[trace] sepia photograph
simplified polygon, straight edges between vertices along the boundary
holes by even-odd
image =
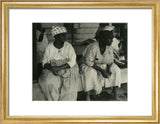
[[[33,43],[33,85],[33,101],[127,101],[128,90],[127,87],[128,72],[127,63],[127,29],[128,31],[127,23],[32,23]]]

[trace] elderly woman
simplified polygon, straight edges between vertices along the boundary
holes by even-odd
[[[106,26],[104,27],[99,32],[99,33],[96,37],[95,42],[91,43],[86,49],[83,54],[84,61],[82,65],[81,64],[82,81],[85,92],[87,92],[87,100],[90,100],[90,91],[92,91],[92,90],[96,92],[96,94],[100,94],[102,90],[102,87],[106,84],[110,87],[114,86],[113,87],[112,93],[116,96],[117,94],[116,90],[116,86],[120,86],[121,79],[121,75],[119,67],[115,64],[114,63],[114,59],[113,48],[111,47],[113,36],[113,32],[114,26]]]
[[[67,31],[65,27],[61,27],[56,26],[52,27],[52,36],[54,37],[55,41],[49,44],[46,49],[44,55],[44,57],[42,61],[44,69],[42,74],[39,79],[39,83],[44,93],[48,100],[55,100],[55,101],[59,100],[63,101],[62,100],[68,101],[69,99],[70,101],[77,100],[77,90],[78,82],[76,81],[80,81],[79,72],[78,65],[77,67],[76,60],[76,55],[74,50],[72,46],[69,42],[66,41],[66,35]]]

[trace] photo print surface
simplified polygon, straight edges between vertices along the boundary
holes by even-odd
[[[128,91],[128,65],[127,67],[128,60],[127,53],[128,31],[128,27],[127,23],[115,23],[107,22],[105,23],[32,23],[33,55],[33,62],[32,66],[33,74],[33,87],[32,100],[35,101],[127,101]]]

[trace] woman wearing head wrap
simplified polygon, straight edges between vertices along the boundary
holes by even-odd
[[[80,81],[79,76],[79,71],[78,67],[76,63],[76,55],[74,50],[72,46],[69,42],[66,41],[66,35],[67,31],[65,27],[54,26],[53,28],[52,26],[52,35],[55,39],[55,41],[49,44],[46,49],[44,55],[44,57],[42,61],[44,69],[42,74],[39,79],[39,83],[42,89],[48,100],[77,100],[77,90],[78,82],[76,81]]]
[[[114,59],[113,48],[111,47],[113,36],[113,32],[114,26],[106,26],[99,30],[98,35],[96,33],[96,41],[88,46],[84,52],[83,55],[84,59],[84,63],[81,66],[82,78],[82,82],[85,92],[87,92],[87,100],[90,100],[90,91],[92,90],[96,91],[96,94],[100,94],[105,83],[105,87],[110,87],[114,86],[112,93],[116,96],[116,90],[115,86],[116,86],[120,87],[121,79],[121,75],[119,67],[115,64],[114,63]]]

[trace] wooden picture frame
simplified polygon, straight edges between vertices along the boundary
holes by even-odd
[[[11,123],[13,124],[22,123],[20,124],[36,123],[40,124],[41,123],[67,123],[65,122],[72,123],[87,123],[114,122],[119,123],[126,122],[130,123],[133,122],[146,123],[144,122],[153,123],[159,123],[160,103],[159,102],[160,91],[159,80],[159,52],[160,22],[160,1],[158,0],[121,0],[117,1],[107,0],[100,1],[96,0],[90,1],[91,0],[85,1],[86,0],[75,1],[67,0],[63,1],[55,0],[32,0],[34,1],[26,0],[0,0],[1,13],[1,28],[0,32],[1,42],[0,46],[1,48],[1,67],[0,65],[1,70],[0,75],[1,73],[0,80],[1,80],[0,85],[0,123],[5,124]],[[152,77],[152,116],[95,116],[40,116],[9,116],[9,103],[8,98],[9,98],[8,94],[9,82],[8,76],[9,72],[9,59],[8,61],[9,53],[8,51],[9,47],[9,31],[8,27],[9,21],[9,16],[8,12],[10,8],[132,8],[136,9],[140,8],[143,9],[148,8],[152,9],[152,40],[153,48],[152,72],[153,76]]]

